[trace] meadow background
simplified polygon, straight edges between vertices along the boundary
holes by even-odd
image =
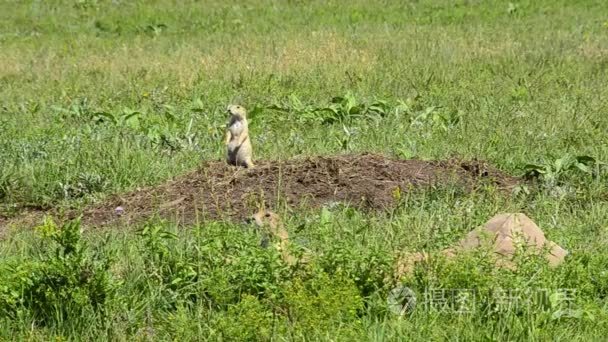
[[[608,334],[607,295],[608,173],[602,162],[608,162],[608,5],[603,1],[260,1],[1,1],[0,6],[0,216],[17,217],[29,208],[78,208],[111,194],[163,182],[209,160],[222,159],[226,104],[238,102],[251,110],[250,129],[257,159],[282,159],[349,152],[376,152],[398,158],[444,159],[450,157],[486,160],[511,175],[533,174],[536,180],[508,197],[489,187],[470,193],[454,187],[436,187],[407,194],[398,208],[384,215],[369,215],[344,206],[316,211],[281,211],[291,235],[319,255],[309,268],[295,270],[282,263],[276,251],[258,248],[258,236],[233,222],[209,222],[184,230],[156,220],[141,226],[80,233],[78,223],[59,229],[49,220],[37,230],[4,226],[0,246],[0,339],[95,339],[328,340],[460,339],[469,340],[600,340]],[[421,270],[402,282],[419,293],[430,288],[478,289],[482,293],[472,313],[457,314],[418,307],[411,316],[398,318],[386,310],[386,294],[394,284],[386,281],[395,251],[441,250],[498,212],[522,211],[535,220],[551,239],[571,251],[566,263],[552,271],[533,258],[523,258],[517,272],[496,270],[479,255]],[[498,288],[527,289],[576,289],[575,310],[562,313],[563,300],[552,296],[548,302],[505,311],[493,308],[491,291]],[[341,106],[380,104],[382,115],[355,116],[344,110],[336,120],[325,120],[313,109],[327,107],[337,95],[344,98]]]

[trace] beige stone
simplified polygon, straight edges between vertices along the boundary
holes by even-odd
[[[547,240],[543,232],[532,220],[522,213],[503,213],[495,216],[482,226],[470,232],[452,247],[441,251],[445,257],[452,258],[460,253],[473,250],[480,247],[484,247],[493,250],[496,256],[496,266],[514,269],[515,265],[512,260],[518,245],[526,246],[528,251],[535,253],[545,253],[545,257],[551,267],[557,266],[563,262],[568,252],[554,242]],[[396,267],[397,277],[413,272],[416,262],[427,261],[429,256],[425,253],[416,252],[405,254],[399,257]]]
[[[540,253],[547,247],[548,252],[545,256],[550,266],[554,267],[562,263],[567,253],[563,248],[551,241],[547,240],[543,231],[532,220],[522,213],[506,213],[496,215],[481,227],[471,232],[455,246],[454,250],[470,250],[490,244],[492,248],[498,257],[509,260],[513,257],[519,244],[526,246],[529,251]]]

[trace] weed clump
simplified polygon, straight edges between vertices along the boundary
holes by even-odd
[[[87,313],[97,313],[103,316],[106,303],[114,296],[117,284],[113,279],[109,271],[111,260],[107,255],[90,249],[82,239],[78,220],[67,223],[61,227],[57,227],[52,220],[48,219],[37,229],[40,240],[37,256],[27,260],[13,259],[5,260],[0,266],[0,278],[2,282],[0,289],[0,315],[8,318],[27,317],[41,324],[55,323],[77,317]]]

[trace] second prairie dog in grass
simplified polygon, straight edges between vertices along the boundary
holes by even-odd
[[[288,252],[289,244],[289,239],[287,230],[284,227],[278,215],[268,210],[261,209],[261,210],[254,214],[252,218],[256,225],[265,230],[272,239],[272,237],[279,240],[275,246],[281,254],[282,258],[287,264],[292,265],[296,263],[297,259]]]
[[[246,112],[245,108],[239,105],[229,105],[227,108],[227,112],[231,115],[227,127],[225,142],[227,146],[227,161],[229,165],[242,166],[249,168],[255,167],[252,161],[252,145],[249,137],[248,124],[246,117]]]

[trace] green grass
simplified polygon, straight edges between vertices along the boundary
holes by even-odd
[[[608,161],[608,15],[603,1],[328,1],[0,1],[0,215],[18,215],[25,205],[78,207],[139,186],[157,184],[197,166],[203,160],[222,159],[226,104],[237,101],[254,112],[250,126],[257,159],[283,159],[301,156],[371,151],[401,158],[441,159],[453,156],[484,159],[511,174],[522,174],[527,163],[548,165],[565,156],[591,156],[597,161]],[[608,226],[608,175],[601,165],[590,173],[571,167],[508,199],[489,188],[470,194],[449,187],[423,190],[407,196],[396,211],[375,217],[347,209],[282,213],[294,241],[304,241],[317,255],[310,269],[293,271],[281,263],[277,252],[257,248],[257,236],[235,224],[211,222],[180,232],[168,223],[149,223],[177,234],[137,234],[133,226],[106,232],[86,231],[78,246],[88,246],[80,259],[53,259],[54,242],[16,226],[0,241],[0,339],[142,339],[411,340],[601,340],[608,332],[606,298],[608,291],[606,237]],[[384,281],[395,251],[441,250],[496,213],[522,210],[538,223],[551,239],[571,251],[567,263],[554,271],[526,259],[517,273],[485,268],[480,256],[441,265],[403,281],[420,293],[429,288],[517,288],[576,289],[577,316],[556,318],[557,304],[495,313],[484,311],[491,296],[482,295],[472,314],[438,313],[421,307],[409,318],[396,318],[386,311],[384,299],[392,284]],[[326,107],[333,97],[351,93],[356,103],[387,102],[387,114],[329,124],[311,118],[309,108]],[[109,277],[98,289],[76,284],[82,271],[91,272]],[[97,293],[108,294],[102,309],[95,309],[81,298]],[[44,286],[65,292],[62,300],[40,294]],[[48,274],[75,276],[67,289]],[[104,257],[110,257],[108,270],[94,268]],[[286,112],[267,108],[277,104],[287,108]]]

